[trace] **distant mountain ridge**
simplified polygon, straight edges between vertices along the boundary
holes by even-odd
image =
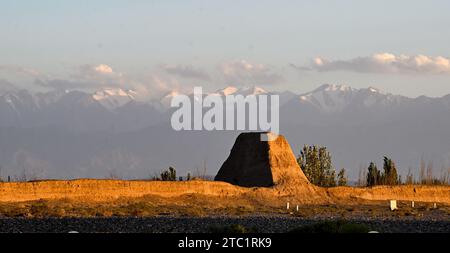
[[[104,177],[110,174],[131,178],[148,176],[170,165],[175,166],[181,175],[188,172],[192,173],[207,164],[208,174],[214,175],[226,157],[238,131],[173,131],[169,124],[171,115],[170,104],[171,98],[180,93],[171,91],[157,99],[141,101],[136,91],[106,88],[96,92],[70,91],[54,91],[46,93],[34,93],[24,90],[14,90],[0,91],[0,164],[5,174],[20,175],[24,171],[29,174],[33,171],[43,177]],[[416,168],[421,157],[434,161],[437,175],[441,167],[450,167],[450,95],[434,98],[423,96],[413,98],[386,93],[372,87],[360,89],[339,85],[325,84],[310,92],[299,94],[288,92],[271,92],[259,87],[228,87],[207,93],[221,96],[235,94],[280,94],[280,129],[296,152],[305,144],[325,145],[331,150],[335,167],[346,167],[354,180],[359,168],[371,161],[378,161],[384,155],[391,156],[398,164],[400,172],[404,173],[410,168]]]

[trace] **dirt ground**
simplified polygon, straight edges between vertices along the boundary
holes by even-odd
[[[332,188],[322,188],[309,184],[296,185],[288,184],[271,187],[258,187],[248,188],[235,186],[227,183],[206,181],[172,182],[149,181],[102,180],[82,179],[84,180],[0,183],[0,217],[98,217],[133,216],[144,217],[167,216],[183,217],[268,215],[310,218],[322,217],[361,218],[367,217],[378,218],[433,219],[450,220],[450,186],[381,186],[370,188],[336,187]],[[397,199],[399,209],[393,212],[389,210],[389,199]],[[290,208],[286,209],[288,201]],[[414,209],[411,205],[414,200]]]

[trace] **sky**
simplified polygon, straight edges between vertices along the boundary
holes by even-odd
[[[275,1],[253,0],[206,1],[92,0],[65,1],[49,0],[32,1],[18,0],[0,0],[0,86],[14,86],[30,89],[96,89],[106,86],[137,89],[148,97],[175,89],[183,91],[199,85],[213,90],[227,85],[244,86],[258,85],[271,90],[288,90],[298,93],[307,92],[325,83],[344,84],[357,88],[372,86],[388,92],[414,97],[421,95],[442,96],[450,93],[450,14],[450,2],[434,0],[426,1],[411,0],[385,1],[342,0],[338,1]]]

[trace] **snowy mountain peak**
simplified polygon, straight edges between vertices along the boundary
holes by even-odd
[[[382,92],[378,89],[373,87],[368,87],[368,90],[371,92],[376,93],[380,93]]]
[[[352,98],[352,96],[354,89],[345,85],[325,84],[311,92],[300,95],[300,99],[302,102],[309,103],[318,108],[326,112],[330,112],[339,111],[343,109],[349,102]]]
[[[299,99],[303,103],[310,104],[324,112],[336,112],[341,111],[345,108],[352,105],[356,108],[359,106],[370,107],[375,105],[386,106],[394,103],[398,103],[406,98],[385,93],[376,88],[372,87],[357,89],[344,85],[325,84],[316,89],[311,92],[300,95]]]
[[[119,88],[117,89],[108,88],[103,90],[97,91],[93,94],[93,98],[98,101],[99,100],[108,99],[106,98],[113,97],[127,97],[133,99],[135,98],[133,97],[137,94],[135,91],[131,90],[124,90]]]
[[[331,92],[343,92],[355,90],[353,88],[347,85],[328,84],[324,84],[319,87],[311,92],[311,93],[324,92],[322,91]]]
[[[170,98],[170,99],[178,95],[180,95],[180,92],[173,90],[175,91],[171,91],[167,93],[163,96],[163,99]]]
[[[237,94],[246,96],[251,95],[256,95],[267,94],[268,92],[262,88],[257,86],[245,87],[240,88],[233,86],[228,86],[228,87],[218,90],[215,92],[210,94],[215,95],[227,96],[230,95],[237,95]]]
[[[221,89],[215,92],[218,93],[219,95],[223,95],[225,96],[230,95],[236,93],[239,89],[237,87],[233,86],[228,86],[228,87]]]
[[[108,109],[114,109],[122,106],[132,101],[134,101],[137,94],[135,91],[131,90],[124,90],[119,88],[115,89],[111,88],[106,89],[95,92],[92,96],[93,99],[97,101],[101,104]]]

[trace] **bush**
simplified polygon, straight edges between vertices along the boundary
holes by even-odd
[[[176,181],[176,171],[173,167],[169,167],[169,169],[165,171],[162,172],[160,176],[162,181]]]
[[[346,171],[343,167],[339,172],[338,174],[337,183],[338,186],[347,186],[347,182],[348,180],[346,175]]]

